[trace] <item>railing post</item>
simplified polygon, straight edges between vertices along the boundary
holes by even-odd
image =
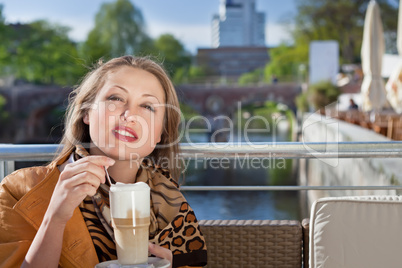
[[[15,162],[13,161],[0,161],[0,182],[2,181],[4,177],[5,177],[11,173],[15,170]]]
[[[0,183],[5,176],[5,166],[4,168],[5,163],[4,161],[0,161]]]

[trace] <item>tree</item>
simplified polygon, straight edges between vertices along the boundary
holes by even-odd
[[[3,6],[4,5],[0,4],[0,25],[4,25],[5,23],[5,18],[3,14]]]
[[[102,58],[109,58],[121,56],[125,54],[142,54],[146,52],[152,51],[152,41],[145,32],[145,22],[140,10],[133,5],[129,0],[116,0],[115,2],[102,4],[100,9],[95,18],[95,26],[90,32],[87,39],[82,48],[82,56],[92,61]]]
[[[1,39],[0,46],[0,76],[6,74],[8,70],[7,65],[10,60],[9,45],[10,47],[10,33],[9,29],[6,25],[5,22],[5,18],[3,14],[3,6],[4,5],[0,4],[0,35]]]
[[[340,50],[341,62],[346,63],[354,63],[360,61],[360,54],[364,22],[368,1],[364,0],[297,0],[297,4],[298,13],[295,19],[293,36],[296,46],[303,47],[303,49],[308,51],[309,43],[314,40],[335,40],[339,42]],[[398,12],[396,0],[377,0],[382,12],[383,23],[385,35],[392,39],[393,34],[396,30]],[[395,39],[391,42],[396,43]],[[305,56],[308,53],[304,52]]]
[[[171,70],[175,70],[179,68],[184,67],[189,68],[191,61],[191,57],[184,47],[180,41],[176,39],[173,35],[169,34],[162,34],[159,38],[155,40],[155,48],[157,52],[160,55],[164,62],[165,67]]]
[[[289,46],[285,44],[281,44],[281,45],[275,48],[270,49],[270,62],[265,66],[264,73],[264,80],[267,82],[271,80],[271,77],[276,76],[279,81],[285,81],[289,80],[289,78],[293,80],[294,77],[297,76],[298,69],[300,64],[307,61],[308,55],[305,53],[306,51],[296,46]]]
[[[185,72],[187,72],[190,66],[191,62],[191,57],[189,53],[185,49],[181,42],[174,37],[173,35],[169,34],[163,34],[156,39],[154,43],[156,56],[162,60],[164,66],[169,73],[174,77],[178,70],[181,69]]]
[[[69,28],[63,26],[52,24],[44,20],[40,20],[27,24],[5,24],[2,30],[2,43],[0,46],[0,75],[12,75],[17,78],[36,83],[52,83],[62,85],[73,85],[82,74],[83,70],[81,63],[77,61],[78,55],[76,45],[68,37]]]
[[[28,29],[30,33],[28,38],[22,38],[18,48],[17,47],[18,59],[19,76],[33,82],[46,83],[53,83],[63,85],[73,85],[81,75],[83,70],[77,61],[78,55],[76,46],[68,37],[69,28],[62,26],[51,24],[45,21],[37,21],[30,24]]]
[[[175,71],[174,77],[173,79],[174,83],[178,84],[189,83],[196,83],[205,82],[206,72],[204,68],[203,67],[191,65],[189,68],[180,68]]]
[[[6,98],[1,95],[0,96],[0,125],[4,126],[0,129],[0,135],[1,135],[7,131],[7,128],[10,133],[10,129],[8,129],[8,124],[9,114],[5,109],[6,102]]]
[[[328,81],[321,81],[311,85],[310,86],[307,91],[300,94],[296,97],[296,104],[299,110],[305,112],[309,109],[306,107],[312,106],[311,108],[318,110],[323,109],[327,106],[337,101],[339,96],[341,92],[339,88]]]
[[[238,84],[241,86],[245,86],[259,83],[260,82],[263,80],[263,69],[258,68],[251,72],[245,73],[240,76],[238,80]]]

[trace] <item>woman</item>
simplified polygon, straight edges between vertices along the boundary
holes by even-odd
[[[67,111],[64,136],[62,141],[63,149],[53,162],[45,167],[35,167],[19,170],[8,176],[2,181],[0,191],[0,262],[2,267],[54,267],[94,267],[97,263],[117,258],[110,219],[108,193],[109,186],[105,178],[107,170],[114,182],[132,183],[142,181],[151,186],[150,254],[170,260],[172,267],[189,266],[202,266],[206,264],[206,246],[193,211],[179,191],[176,183],[170,174],[177,178],[178,170],[174,161],[178,151],[178,127],[180,119],[179,105],[173,85],[162,68],[150,59],[124,56],[102,64],[87,74],[80,86],[75,89]]]

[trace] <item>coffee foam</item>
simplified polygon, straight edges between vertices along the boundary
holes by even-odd
[[[150,213],[150,187],[146,183],[142,182],[137,182],[139,183],[132,184],[116,183],[110,187],[110,202],[111,214],[113,218],[142,218],[149,217]]]

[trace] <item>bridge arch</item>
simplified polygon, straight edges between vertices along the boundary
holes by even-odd
[[[211,97],[213,100],[222,99],[221,105],[222,107],[220,114],[230,115],[236,110],[239,104],[244,105],[251,103],[270,100],[287,105],[290,109],[295,110],[296,106],[294,101],[295,97],[301,92],[300,86],[294,83],[279,83],[270,85],[244,87],[232,86],[210,86],[182,85],[177,88],[179,97],[181,101],[192,106],[195,109],[202,115],[206,115],[211,114]],[[219,103],[217,100],[215,103]]]
[[[1,88],[1,94],[7,98],[6,108],[12,115],[13,120],[8,125],[11,131],[7,142],[16,143],[48,143],[54,141],[49,134],[53,126],[48,125],[50,124],[49,117],[52,111],[58,107],[65,107],[67,104],[68,97],[72,90],[71,88],[63,87],[52,85],[42,85],[21,84],[6,88]],[[58,125],[62,125],[62,120],[60,115],[59,122],[55,123]]]

